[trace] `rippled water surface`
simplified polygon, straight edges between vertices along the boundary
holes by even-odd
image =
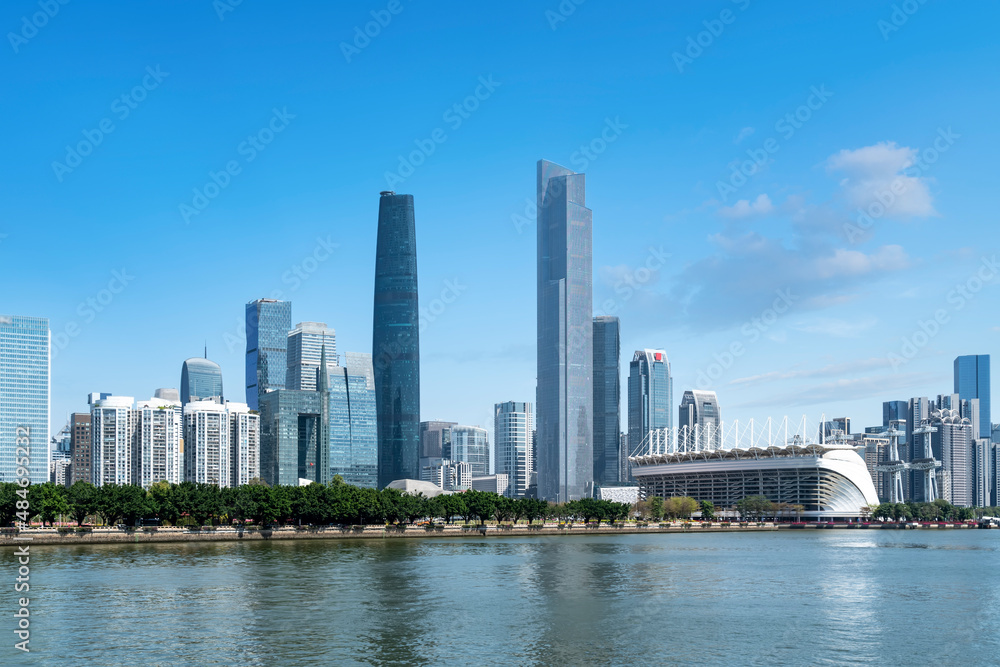
[[[4,612],[0,664],[90,665],[569,664],[997,664],[1000,656],[1000,530],[838,531],[762,533],[426,539],[33,547],[31,564],[32,654],[12,651],[12,615]],[[10,548],[0,553],[1,569],[13,582],[16,566]],[[13,612],[15,594],[7,594],[4,611]]]

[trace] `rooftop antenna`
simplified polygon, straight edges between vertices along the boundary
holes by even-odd
[[[207,359],[207,340],[205,341],[204,352],[204,358]]]

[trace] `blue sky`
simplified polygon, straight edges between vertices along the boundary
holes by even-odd
[[[242,307],[251,298],[276,295],[293,301],[293,321],[324,321],[336,329],[338,350],[371,351],[371,307],[378,192],[390,188],[416,197],[420,300],[427,320],[422,339],[422,416],[490,426],[495,401],[534,399],[535,283],[534,175],[536,159],[545,158],[585,172],[594,222],[595,313],[612,311],[622,319],[623,373],[635,348],[663,347],[672,361],[677,400],[686,388],[716,388],[724,419],[849,415],[858,426],[881,422],[881,401],[949,392],[955,355],[992,352],[998,337],[995,196],[1000,47],[992,34],[1000,9],[990,3],[846,3],[777,6],[745,0],[687,3],[389,3],[69,2],[45,18],[38,2],[16,0],[0,7],[7,44],[1,58],[5,128],[0,225],[4,312],[50,317],[54,336],[53,427],[97,390],[148,398],[156,387],[177,387],[182,360],[207,352],[223,366],[228,397],[243,400]]]

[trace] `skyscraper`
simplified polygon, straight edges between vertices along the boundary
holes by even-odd
[[[472,477],[479,477],[489,475],[490,457],[488,433],[485,429],[474,426],[457,425],[450,428],[451,434],[450,440],[443,452],[443,458],[456,463],[468,463]]]
[[[373,341],[374,383],[376,394],[378,441],[378,482],[380,488],[397,479],[419,479],[420,374],[416,244],[413,196],[382,191],[379,204],[374,292]]]
[[[979,416],[975,434],[975,438],[991,437],[990,359],[990,355],[967,355],[957,357],[954,362],[954,391],[959,394],[960,399],[965,400],[979,398]]]
[[[544,160],[537,162],[537,357],[536,421],[537,435],[537,490],[540,498],[560,502],[587,497],[593,492],[593,427],[592,212],[585,206],[585,176]]]
[[[287,334],[287,369],[284,387],[289,389],[308,390],[315,390],[317,386],[317,374],[320,367],[321,348],[325,348],[328,364],[327,373],[333,370],[337,358],[336,351],[335,330],[323,323],[311,322],[301,322]]]
[[[225,405],[211,401],[193,401],[185,404],[183,408],[184,426],[184,480],[201,484],[211,484],[224,488],[230,487],[231,473],[231,456],[230,419]]]
[[[72,462],[71,469],[71,484],[81,480],[92,484],[92,459],[91,414],[87,413],[73,413],[70,418],[71,424],[71,446],[70,444]]]
[[[174,484],[180,484],[183,480],[182,472],[183,468],[181,445],[183,434],[183,416],[180,402],[154,398],[147,401],[138,401],[134,413],[134,442],[132,483],[147,488],[153,483],[164,481]]]
[[[216,363],[208,360],[206,351],[206,358],[192,358],[185,360],[182,367],[180,395],[182,405],[195,401],[214,399],[223,402],[223,383],[221,367]]]
[[[629,455],[647,453],[639,450],[651,430],[663,428],[671,430],[673,426],[672,411],[673,400],[671,367],[666,353],[658,349],[646,349],[636,351],[629,367],[628,394],[628,417]]]
[[[613,316],[598,316],[593,319],[593,404],[594,482],[599,485],[613,484],[619,481],[620,386],[620,320]]]
[[[329,456],[330,476],[340,475],[347,483],[363,487],[377,488],[378,447],[374,377],[371,355],[351,352],[345,354],[344,366],[334,366],[329,374],[329,440],[330,452]]]
[[[268,485],[297,485],[300,478],[319,482],[326,477],[317,468],[317,462],[322,458],[320,450],[325,439],[322,435],[325,397],[322,392],[282,389],[263,394],[260,398],[260,476]]]
[[[717,397],[715,391],[687,390],[683,395],[679,409],[678,432],[678,444],[687,451],[699,451],[709,449],[718,449],[721,441],[719,430],[721,415]]]
[[[17,459],[24,456],[15,452],[19,446],[30,445],[28,469],[31,483],[40,484],[49,480],[50,347],[49,323],[47,318],[16,316],[0,316],[0,482],[17,482]]]
[[[534,428],[534,416],[531,403],[509,401],[495,405],[494,432],[496,464],[496,473],[508,475],[511,496],[517,498],[524,497],[529,486],[531,473],[534,468],[532,439]]]
[[[258,409],[260,396],[269,391],[284,388],[287,369],[287,338],[291,325],[291,302],[265,298],[252,301],[247,304],[245,324],[246,336],[246,358],[245,362],[246,398],[247,405],[254,410]]]
[[[133,414],[134,398],[129,396],[117,396],[104,393],[91,393],[88,402],[91,406],[92,468],[92,483],[97,486],[108,484],[133,484],[133,440],[135,424]]]

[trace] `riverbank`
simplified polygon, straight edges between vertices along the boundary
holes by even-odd
[[[29,543],[37,545],[55,545],[135,543],[204,542],[224,541],[439,538],[480,536],[491,537],[547,535],[561,536],[607,534],[741,532],[764,532],[782,530],[869,529],[894,529],[917,528],[904,524],[774,524],[769,522],[758,524],[688,523],[676,522],[653,525],[628,524],[610,525],[581,524],[489,525],[382,526],[360,526],[284,527],[269,529],[239,529],[228,527],[201,529],[162,527],[127,530],[112,528],[99,528],[82,531],[75,529],[28,529],[16,534],[5,532],[0,537],[0,547],[22,545]],[[919,525],[923,529],[960,529],[977,527],[964,524],[935,524]]]

